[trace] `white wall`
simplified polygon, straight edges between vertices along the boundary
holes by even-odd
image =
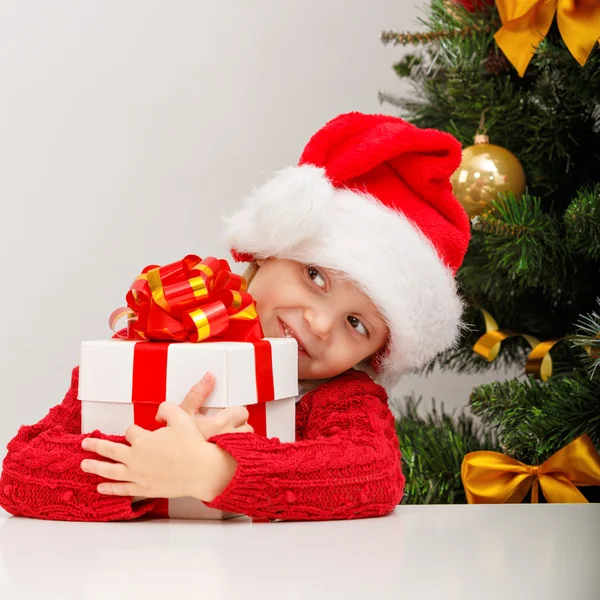
[[[62,399],[78,356],[79,341],[108,336],[107,317],[122,301],[133,276],[146,264],[170,262],[191,252],[224,256],[227,250],[216,242],[220,216],[269,173],[295,161],[310,135],[335,114],[351,110],[394,112],[378,103],[377,90],[402,91],[391,67],[402,51],[379,43],[381,29],[414,29],[420,0],[373,0],[349,3],[345,0],[305,0],[293,3],[274,0],[211,2],[192,0],[52,0],[0,1],[0,176],[2,268],[0,370],[1,383],[0,458],[19,425],[36,421]],[[453,376],[404,381],[401,391],[422,390],[451,405],[463,405],[472,382]]]

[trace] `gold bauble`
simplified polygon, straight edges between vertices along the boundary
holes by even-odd
[[[499,193],[512,192],[518,201],[525,190],[526,182],[524,170],[517,158],[507,149],[489,143],[488,137],[484,135],[476,135],[474,145],[464,149],[461,163],[451,179],[454,194],[465,209],[470,219],[486,210],[492,209],[492,201],[498,199]]]

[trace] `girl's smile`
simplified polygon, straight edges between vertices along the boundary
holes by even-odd
[[[298,346],[298,355],[299,359],[306,357],[310,357],[309,353],[305,347],[305,344],[293,330],[285,323],[280,319],[278,319],[281,329],[281,337],[290,337],[296,339]]]

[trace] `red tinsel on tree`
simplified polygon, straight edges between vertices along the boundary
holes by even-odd
[[[494,0],[451,0],[455,4],[461,6],[467,10],[467,11],[472,13],[478,10],[481,10],[485,8],[494,4]]]

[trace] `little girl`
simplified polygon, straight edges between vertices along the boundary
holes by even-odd
[[[244,201],[243,206],[226,221],[226,233],[235,260],[250,262],[250,284],[265,337],[291,336],[297,339],[299,376],[304,394],[297,403],[296,442],[286,443],[256,435],[248,425],[246,409],[226,409],[217,417],[195,416],[214,383],[208,373],[179,406],[163,402],[158,415],[167,425],[153,433],[133,425],[124,437],[81,432],[77,367],[64,401],[36,425],[23,427],[9,444],[0,482],[0,506],[15,515],[47,519],[104,521],[135,519],[151,510],[156,497],[193,496],[220,510],[242,513],[259,520],[322,520],[372,517],[389,514],[401,500],[404,484],[394,421],[383,385],[392,386],[402,374],[420,367],[455,342],[460,331],[462,306],[454,278],[469,244],[470,221],[452,193],[449,178],[459,165],[462,150],[450,134],[418,128],[392,116],[349,113],[334,118],[311,138],[297,166],[286,167]]]

